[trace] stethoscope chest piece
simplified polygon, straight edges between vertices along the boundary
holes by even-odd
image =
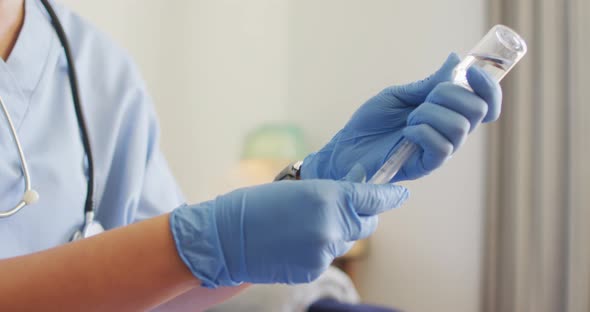
[[[89,211],[85,216],[85,222],[83,227],[79,230],[75,232],[70,241],[75,241],[93,236],[97,235],[105,231],[103,227],[99,222],[95,220],[94,213]]]

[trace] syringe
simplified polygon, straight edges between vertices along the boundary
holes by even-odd
[[[525,42],[514,30],[502,25],[497,25],[492,28],[456,67],[453,74],[453,82],[464,87],[472,92],[472,90],[467,81],[466,74],[467,69],[472,66],[478,66],[488,73],[491,77],[499,82],[527,52],[527,47]],[[389,158],[367,183],[380,184],[389,183],[408,159],[420,149],[417,145],[403,137],[398,144],[394,152]]]

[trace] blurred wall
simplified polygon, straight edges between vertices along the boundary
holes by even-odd
[[[228,0],[190,1],[136,0],[116,1],[62,0],[109,33],[136,58],[151,90],[160,116],[163,134],[162,146],[181,185],[190,201],[205,200],[224,190],[217,182],[229,173],[239,156],[243,135],[258,123],[269,121],[295,121],[304,128],[312,148],[318,148],[342,126],[353,111],[368,98],[386,86],[421,79],[434,71],[451,51],[466,52],[484,32],[484,0],[427,0],[407,1],[383,0],[350,1],[334,0],[252,0],[248,1]],[[470,139],[460,152],[440,170],[426,178],[407,184],[413,194],[405,207],[382,216],[379,231],[372,237],[370,255],[360,266],[360,291],[366,301],[394,306],[410,311],[476,311],[479,306],[484,179],[484,135],[480,129]]]

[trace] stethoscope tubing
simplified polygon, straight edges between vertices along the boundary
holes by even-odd
[[[91,225],[101,225],[94,221],[94,161],[87,124],[84,117],[79,88],[77,73],[73,59],[69,42],[63,27],[57,15],[48,0],[40,0],[50,16],[52,24],[64,50],[68,66],[68,75],[73,102],[75,109],[78,125],[81,132],[81,137],[88,164],[88,181],[86,198],[84,208],[84,212],[85,220],[82,229],[75,234],[74,238],[84,237],[83,233]],[[3,113],[8,122],[13,139],[17,148],[23,174],[25,181],[25,191],[23,197],[15,207],[6,211],[0,211],[0,218],[4,218],[12,216],[21,210],[23,207],[36,201],[38,197],[37,192],[32,189],[31,179],[23,149],[10,115],[2,98],[0,96],[0,102]]]
[[[63,47],[68,65],[68,73],[77,120],[82,136],[81,135],[82,141],[88,162],[88,179],[87,194],[85,204],[84,213],[94,212],[94,204],[93,200],[94,192],[94,161],[90,141],[89,133],[86,120],[85,120],[82,107],[76,68],[74,63],[68,38],[60,21],[53,8],[47,0],[40,0],[50,16],[57,35]]]

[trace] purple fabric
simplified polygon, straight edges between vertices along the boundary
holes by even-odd
[[[307,311],[310,312],[368,312],[400,312],[400,310],[396,310],[391,308],[382,307],[378,306],[362,304],[354,304],[342,303],[332,299],[322,299],[317,301],[310,306]]]

